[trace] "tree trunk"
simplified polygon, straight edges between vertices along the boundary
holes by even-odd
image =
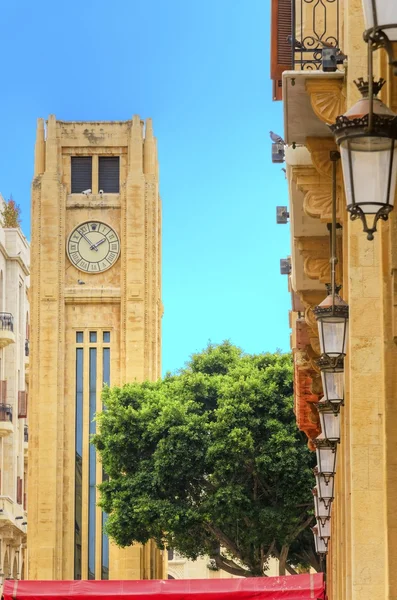
[[[288,556],[289,549],[289,545],[283,545],[279,556],[279,575],[283,577],[286,573],[286,563]]]

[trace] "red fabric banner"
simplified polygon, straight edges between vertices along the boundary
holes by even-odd
[[[161,600],[325,600],[325,590],[323,573],[278,577],[227,579],[179,580],[163,580],[97,581],[47,581],[9,580],[5,581],[3,595],[5,600],[74,600],[81,599],[120,600],[120,595],[126,600],[150,600],[149,596]]]

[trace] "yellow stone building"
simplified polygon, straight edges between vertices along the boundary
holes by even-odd
[[[0,226],[0,592],[5,578],[22,579],[26,577],[26,543],[27,521],[26,505],[28,429],[27,419],[29,356],[29,303],[28,299],[30,254],[28,242],[19,228],[4,228]],[[2,212],[5,202],[0,194],[0,212]]]
[[[386,222],[380,221],[373,242],[367,239],[360,219],[351,221],[346,210],[345,187],[339,163],[337,174],[337,218],[340,225],[337,238],[338,265],[337,280],[343,285],[341,293],[350,308],[349,339],[345,364],[345,404],[341,411],[341,438],[338,451],[327,568],[328,595],[330,600],[396,600],[397,596],[397,325],[396,317],[397,217],[394,210]],[[295,370],[295,409],[298,425],[312,439],[321,433],[316,405],[323,393],[317,360],[320,354],[317,323],[312,309],[326,297],[324,284],[330,281],[328,225],[331,221],[332,167],[329,151],[338,149],[328,126],[359,100],[360,95],[354,83],[361,77],[368,79],[367,44],[362,40],[365,29],[362,0],[322,0],[316,3],[317,12],[313,14],[313,5],[303,0],[292,0],[295,17],[289,13],[291,2],[272,0],[272,64],[273,98],[283,99],[285,155],[289,192],[289,215],[291,235],[291,250],[289,283],[292,301],[290,319]],[[386,53],[381,49],[374,54],[374,79],[385,78],[386,83],[378,97],[397,114],[397,80],[388,64]],[[324,45],[318,40],[327,40],[340,49],[340,60],[333,70],[325,71],[321,56]],[[382,3],[390,8],[395,2]]]
[[[28,549],[30,579],[141,579],[161,578],[165,575],[163,554],[150,543],[143,547],[137,545],[123,550],[111,544],[102,531],[105,517],[97,506],[98,494],[96,486],[102,479],[102,468],[89,441],[95,430],[94,414],[101,409],[101,389],[105,383],[115,384],[159,378],[160,374],[161,326],[161,209],[158,186],[158,166],[156,144],[150,118],[145,123],[137,116],[125,122],[63,122],[50,115],[46,124],[40,118],[37,128],[34,177],[32,186],[31,365],[30,385],[29,492],[28,504],[29,522]]]

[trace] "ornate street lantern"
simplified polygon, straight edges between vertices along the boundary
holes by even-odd
[[[349,308],[347,304],[336,292],[332,293],[331,289],[328,289],[329,294],[322,303],[313,309],[318,324],[320,348],[322,354],[323,364],[318,363],[321,369],[327,367],[334,369],[345,355],[346,351],[348,332],[348,326]]]
[[[369,48],[370,55],[368,81],[361,79],[355,82],[363,97],[343,115],[337,117],[336,123],[330,127],[340,148],[348,211],[352,221],[360,217],[368,240],[373,240],[379,218],[386,221],[394,205],[397,170],[397,151],[396,147],[397,127],[397,116],[376,97],[385,82],[383,79],[375,82],[372,75],[372,43]],[[374,215],[371,227],[367,221],[367,215]]]
[[[370,42],[375,50],[381,47],[385,48],[388,54],[390,63],[396,68],[397,62],[393,56],[392,42],[397,41],[397,3],[393,0],[363,0],[363,6],[366,30],[364,34],[364,38],[366,42]]]
[[[312,440],[316,448],[317,462],[318,471],[323,477],[328,478],[333,477],[336,471],[337,443],[327,439],[326,439],[323,434]]]
[[[320,537],[318,529],[315,525],[312,529],[312,530],[314,537],[315,547],[316,553],[320,555],[324,555],[327,554],[328,550],[328,546],[329,538],[324,538]]]
[[[319,497],[318,487],[316,485],[312,490],[314,501],[314,510],[316,519],[324,522],[331,517],[331,503],[325,504]]]
[[[317,403],[317,408],[319,412],[320,423],[323,437],[330,442],[340,442],[340,417],[339,410],[336,411],[332,403],[324,399]],[[320,449],[318,451],[322,452]]]
[[[334,499],[334,476],[329,477],[325,477],[318,471],[318,467],[316,466],[313,471],[316,479],[316,486],[318,490],[318,497],[319,501],[323,504],[326,509],[330,509],[330,507]]]
[[[339,413],[341,407],[344,403],[344,363],[342,358],[332,362],[333,361],[329,361],[328,357],[324,356],[317,361],[318,366],[321,368],[321,376],[324,394],[324,400],[330,403],[335,413]]]
[[[321,520],[317,519],[317,526],[320,538],[321,537],[328,545],[328,541],[331,536],[331,519],[329,518],[326,520]]]

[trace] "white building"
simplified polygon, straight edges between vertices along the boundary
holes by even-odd
[[[26,502],[28,427],[27,423],[29,348],[29,302],[28,298],[30,254],[29,244],[20,229],[7,229],[0,226],[0,588],[5,578],[20,579],[26,574],[25,556],[27,523]],[[0,195],[0,212],[4,206],[4,200]]]

